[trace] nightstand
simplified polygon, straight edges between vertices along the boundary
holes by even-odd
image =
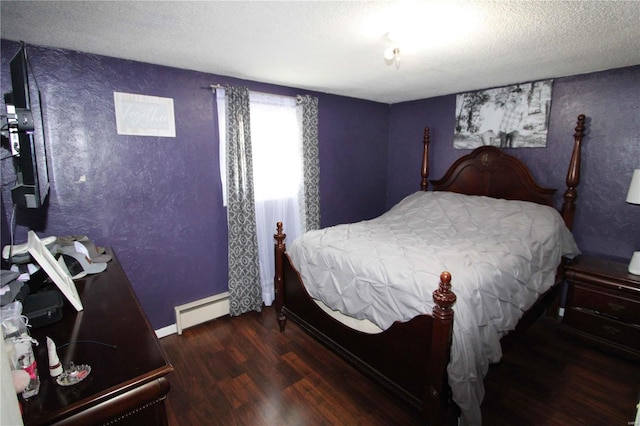
[[[630,274],[627,269],[628,264],[590,257],[582,257],[565,267],[565,277],[568,287],[564,315],[560,327],[561,331],[576,336],[605,350],[636,360],[640,360],[640,276]]]

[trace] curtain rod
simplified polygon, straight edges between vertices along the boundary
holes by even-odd
[[[212,84],[208,87],[213,91],[214,91],[218,89],[224,89],[225,87],[220,84]],[[303,95],[296,95],[296,101],[299,102],[302,100]],[[272,95],[270,93],[264,92],[257,92],[255,93],[260,93],[268,95]]]

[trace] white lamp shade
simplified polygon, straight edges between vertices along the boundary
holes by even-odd
[[[632,178],[627,197],[626,202],[634,204],[640,204],[640,169],[635,169]],[[640,275],[640,251],[634,252],[631,260],[629,264],[628,270],[631,274]]]
[[[632,274],[636,275],[640,275],[640,251],[635,251],[637,252],[634,252],[631,260],[628,267],[628,271]]]
[[[632,178],[628,193],[627,195],[626,202],[634,204],[640,204],[640,169],[635,169]]]

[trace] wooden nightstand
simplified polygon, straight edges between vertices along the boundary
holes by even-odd
[[[628,264],[590,257],[583,257],[565,267],[565,276],[568,287],[564,316],[560,327],[561,331],[577,336],[604,349],[640,361],[640,277],[627,272]]]

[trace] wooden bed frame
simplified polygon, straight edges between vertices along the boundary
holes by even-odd
[[[368,334],[353,330],[325,313],[312,299],[306,291],[300,275],[293,265],[286,249],[282,223],[278,222],[275,237],[275,271],[274,282],[276,294],[275,306],[281,332],[285,329],[286,319],[290,318],[301,327],[361,371],[419,410],[430,424],[453,423],[459,411],[452,401],[447,381],[447,366],[449,361],[453,326],[453,305],[457,297],[451,290],[451,274],[442,272],[439,288],[433,294],[435,306],[431,315],[423,314],[403,323],[397,322],[380,334]],[[526,166],[519,160],[492,146],[482,146],[454,162],[442,179],[430,181],[433,190],[529,201],[554,207],[553,195],[557,190],[542,188],[536,184]],[[580,175],[581,147],[585,126],[585,115],[579,115],[575,129],[573,150],[566,179],[566,190],[560,212],[568,228],[572,227]],[[518,333],[536,320],[550,305],[559,306],[559,297],[563,275],[560,267],[553,287],[539,298],[530,310],[526,312],[515,330],[501,340],[503,347]],[[426,191],[429,185],[428,175],[429,128],[424,131],[424,146],[421,173],[421,190]]]

